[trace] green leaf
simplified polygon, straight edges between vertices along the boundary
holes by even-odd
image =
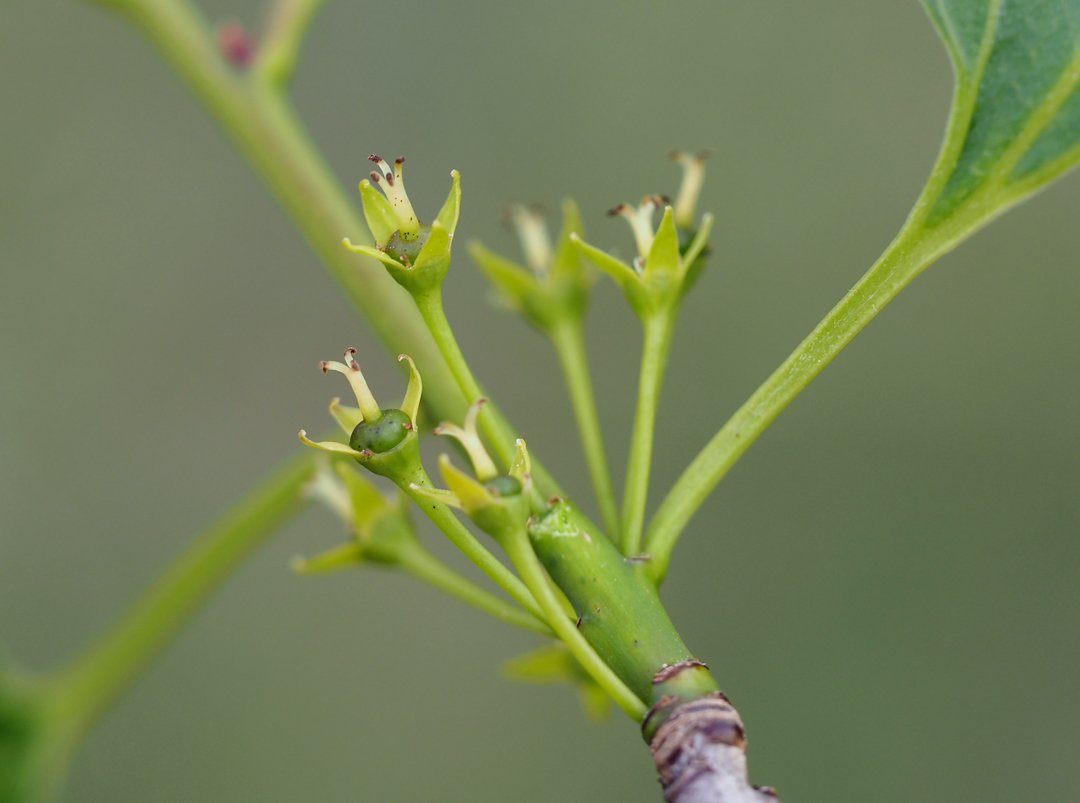
[[[640,282],[640,277],[631,266],[612,256],[603,250],[589,244],[575,234],[571,234],[570,239],[585,257],[610,276],[625,290]]]
[[[921,210],[930,229],[948,220],[963,220],[962,229],[971,229],[1050,182],[1080,161],[1080,0],[923,0],[953,59],[957,82],[952,120],[939,165],[924,197]]]
[[[584,238],[584,229],[579,210],[576,203],[571,199],[566,199],[562,205],[563,220],[551,272],[556,275],[566,275],[574,277],[580,276],[584,269],[581,263],[580,253],[572,240],[571,235]]]

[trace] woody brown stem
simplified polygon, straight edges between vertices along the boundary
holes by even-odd
[[[650,746],[667,803],[779,803],[778,795],[772,788],[750,785],[747,774],[745,730],[739,714],[722,692],[716,691],[696,700],[680,704],[679,698],[672,696],[661,698],[650,710],[642,724],[643,730],[647,732],[658,717],[665,717],[652,737]]]

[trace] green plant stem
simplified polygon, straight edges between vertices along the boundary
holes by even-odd
[[[730,418],[687,467],[665,498],[650,525],[645,550],[651,555],[650,572],[659,583],[665,576],[673,547],[692,516],[715,487],[742,455],[798,394],[802,392],[858,333],[922,271],[953,244],[927,235],[921,225],[921,218],[913,217],[876,263],[773,373]]]
[[[644,524],[658,404],[675,322],[675,311],[661,311],[643,319],[643,344],[637,403],[623,498],[622,529],[620,544],[623,554],[630,556],[639,553]]]
[[[438,350],[408,295],[390,278],[382,265],[347,252],[340,245],[342,236],[349,235],[354,242],[371,244],[366,225],[349,203],[300,125],[287,100],[257,72],[241,73],[225,62],[217,52],[209,29],[192,4],[183,0],[106,0],[101,4],[117,11],[134,24],[160,52],[230,136],[292,220],[378,336],[392,351],[408,353],[416,362],[425,379],[425,403],[438,417],[453,419],[461,416],[465,404]]]
[[[259,72],[239,73],[221,58],[202,18],[188,0],[98,0],[99,4],[125,16],[147,37],[216,119],[267,184],[272,193],[379,338],[392,352],[412,355],[425,382],[424,404],[437,419],[460,420],[466,404],[459,386],[411,299],[378,262],[361,258],[341,248],[341,237],[347,235],[357,244],[372,244],[367,228],[334,179],[307,136],[284,95]],[[493,404],[488,404],[480,422],[501,461],[512,458],[515,430]],[[534,479],[546,495],[565,495],[561,488],[539,463],[534,463]]]
[[[546,614],[548,623],[585,670],[630,718],[638,722],[644,717],[646,706],[599,656],[577,628],[574,622],[565,615],[562,604],[549,577],[533,550],[526,531],[523,526],[502,541],[503,548]]]
[[[466,360],[446,315],[441,292],[436,290],[415,297],[416,307],[436,343],[459,389],[469,404],[486,397]],[[508,468],[513,459],[517,434],[496,406],[488,402],[480,412],[478,422],[480,430],[491,446],[499,463]],[[534,479],[544,495],[564,495],[564,491],[534,457],[532,466]]]
[[[276,0],[269,15],[267,25],[258,44],[255,62],[252,68],[253,72],[259,74],[269,85],[279,88],[285,87],[291,79],[295,69],[302,41],[312,19],[325,0]]]
[[[560,363],[572,404],[589,472],[601,517],[606,530],[614,539],[619,532],[618,510],[610,474],[588,361],[582,321],[575,319],[562,319],[548,330]]]
[[[717,432],[679,477],[650,523],[645,548],[651,555],[650,572],[658,582],[664,580],[674,545],[695,512],[751,444],[865,326],[929,265],[1071,166],[1080,146],[1028,177],[1012,183],[1011,174],[1019,160],[1070,96],[1080,72],[1080,54],[1021,130],[1016,139],[970,197],[943,217],[935,218],[935,205],[947,186],[963,150],[978,99],[981,73],[993,49],[993,27],[988,29],[974,74],[958,76],[949,122],[942,148],[926,185],[903,228],[875,264],[790,355]],[[997,10],[992,11],[990,19],[997,20]]]
[[[236,567],[302,506],[302,491],[313,471],[313,457],[305,454],[291,460],[202,534],[112,629],[68,667],[50,679],[55,710],[72,723],[72,729],[80,734],[172,639],[177,632]]]
[[[466,557],[527,611],[542,623],[547,622],[547,617],[528,588],[471,533],[448,506],[438,503],[425,495],[417,489],[434,487],[425,472],[410,478],[395,478],[396,483],[418,506],[424,513]]]
[[[451,569],[425,550],[416,549],[410,551],[401,564],[401,568],[418,579],[508,624],[545,635],[553,635],[551,628],[532,614],[514,606],[486,591]]]

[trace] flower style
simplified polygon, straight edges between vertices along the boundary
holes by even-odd
[[[430,225],[421,223],[407,194],[403,174],[404,157],[397,157],[392,168],[382,157],[372,154],[368,159],[378,167],[359,186],[364,214],[375,243],[374,247],[365,245],[355,245],[346,237],[342,241],[347,250],[377,259],[385,265],[394,279],[413,295],[430,291],[440,285],[449,267],[453,237],[457,226],[460,208],[460,176],[457,170],[451,171],[451,190],[441,210]],[[376,184],[384,191],[379,193]]]
[[[528,267],[495,254],[476,241],[469,243],[470,255],[496,288],[502,300],[510,307],[520,312],[531,324],[544,331],[550,331],[555,325],[566,320],[579,320],[584,317],[588,290],[592,280],[570,235],[582,236],[583,230],[578,209],[574,201],[568,200],[563,203],[563,224],[557,247],[553,249],[542,215],[534,209],[519,205],[510,208],[510,218],[517,231]]]
[[[705,161],[711,153],[703,150],[693,154],[677,150],[669,152],[668,157],[683,167],[683,178],[673,206],[676,226],[681,230],[689,232],[693,231],[696,206],[704,182],[705,172]]]

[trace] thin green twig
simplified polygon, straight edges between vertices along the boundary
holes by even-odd
[[[574,412],[586,461],[601,517],[607,533],[613,538],[617,538],[619,531],[618,509],[610,474],[588,361],[584,332],[580,320],[567,319],[554,325],[550,330],[549,334],[560,363]]]
[[[401,568],[418,579],[508,624],[545,635],[553,635],[551,628],[533,614],[521,609],[490,593],[451,569],[426,550],[412,550],[404,559]]]
[[[528,588],[465,527],[450,508],[425,496],[418,488],[433,486],[430,480],[425,474],[411,482],[403,478],[398,481],[399,486],[420,508],[424,513],[466,557],[526,610],[541,622],[546,622],[547,618]]]
[[[674,327],[675,313],[665,311],[643,319],[643,344],[636,411],[624,491],[620,546],[624,555],[636,555],[640,550],[646,509],[658,404]]]

